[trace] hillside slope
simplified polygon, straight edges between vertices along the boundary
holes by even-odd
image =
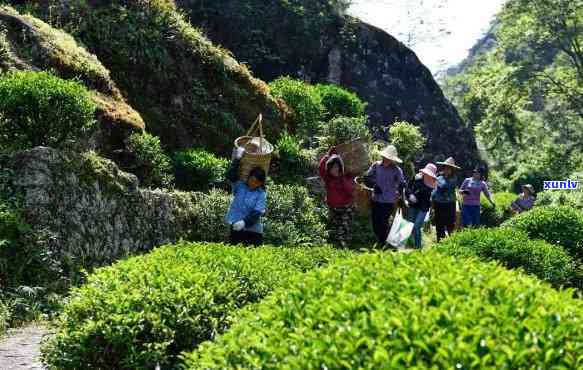
[[[106,66],[128,100],[143,116],[149,131],[159,136],[167,149],[184,149],[195,145],[205,147],[215,152],[222,153],[229,151],[234,139],[244,133],[245,129],[253,122],[259,113],[263,113],[268,134],[273,135],[285,125],[285,105],[270,96],[266,85],[261,81],[252,77],[249,71],[230,56],[228,52],[215,46],[187,22],[176,9],[173,1],[166,0],[134,1],[108,1],[54,0],[43,2],[32,10],[57,27],[65,29],[86,45]]]
[[[470,166],[478,157],[473,132],[466,128],[456,110],[444,96],[431,74],[412,51],[384,31],[343,14],[347,4],[346,0],[314,1],[252,0],[244,2],[229,0],[219,2],[208,0],[177,0],[177,5],[187,12],[193,24],[202,27],[213,41],[230,49],[238,60],[248,64],[259,77],[268,81],[284,74],[315,82],[332,82],[351,89],[367,102],[372,125],[378,127],[400,120],[407,120],[420,126],[429,140],[426,150],[425,160],[452,155],[466,166]]]
[[[128,105],[117,86],[111,77],[108,69],[104,67],[96,57],[88,52],[69,35],[62,31],[55,29],[38,19],[28,15],[22,15],[12,8],[7,6],[0,6],[0,70],[4,72],[20,70],[33,71],[48,70],[65,79],[78,79],[91,91],[92,97],[97,106],[97,117],[101,128],[97,143],[101,152],[108,153],[122,145],[122,140],[130,131],[140,131],[144,129],[144,122],[138,112]]]

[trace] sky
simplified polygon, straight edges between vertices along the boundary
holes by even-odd
[[[469,51],[475,44],[488,30],[495,15],[501,8],[505,0],[353,0],[354,3],[350,10],[351,14],[371,24],[383,29],[401,41],[414,50],[421,61],[436,75],[460,63],[467,56]]]

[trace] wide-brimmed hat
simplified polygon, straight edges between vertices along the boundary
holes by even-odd
[[[402,160],[398,157],[398,153],[396,147],[392,145],[390,145],[383,149],[380,153],[381,157],[388,159],[397,163],[402,163]]]
[[[460,167],[455,164],[455,159],[454,161],[453,157],[449,157],[443,162],[437,162],[438,165],[441,165],[450,167],[456,169],[461,169]]]
[[[437,166],[432,163],[430,163],[426,165],[420,172],[429,176],[434,179],[437,179]]]
[[[528,189],[531,194],[535,194],[535,190],[533,186],[530,184],[525,184],[520,186],[522,187],[520,188],[524,188]]]

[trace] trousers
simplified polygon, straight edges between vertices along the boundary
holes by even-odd
[[[379,243],[384,245],[386,241],[389,231],[389,219],[394,209],[395,203],[386,203],[372,202],[372,221],[373,231]]]

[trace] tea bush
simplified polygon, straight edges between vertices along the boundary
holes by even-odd
[[[264,240],[265,244],[282,245],[321,245],[326,243],[326,230],[322,213],[323,209],[318,208],[316,201],[310,196],[306,188],[298,185],[267,185],[267,212],[263,218],[264,226]],[[219,242],[227,240],[229,228],[225,223],[224,219],[232,197],[227,192],[220,190],[214,190],[206,194],[200,193],[195,195],[197,200],[192,211],[196,226],[189,234],[190,240]]]
[[[525,231],[531,238],[542,239],[551,244],[560,245],[575,258],[583,261],[583,216],[580,211],[569,207],[536,207],[529,211],[518,215],[505,222],[502,226],[513,228]]]
[[[536,206],[566,206],[574,208],[580,211],[583,211],[583,172],[582,172],[572,174],[569,178],[570,180],[579,182],[578,188],[573,191],[542,191],[537,197]]]
[[[126,140],[126,145],[127,149],[133,156],[133,165],[128,170],[137,175],[140,180],[141,185],[145,187],[153,187],[168,188],[173,186],[174,180],[170,158],[166,155],[161,147],[160,140],[158,137],[145,132],[131,134]]]
[[[225,222],[225,216],[228,210],[231,200],[231,195],[223,190],[214,189],[206,193],[196,193],[195,196],[194,208],[191,210],[195,225],[188,235],[189,240],[212,242],[223,242],[227,240],[229,232],[229,228]]]
[[[89,91],[78,82],[63,80],[46,72],[14,72],[3,75],[0,79],[0,146],[12,150],[21,150],[39,146],[61,147],[70,141],[79,139],[86,130],[92,127],[94,123],[95,106],[91,99]]]
[[[311,85],[302,81],[293,79],[289,77],[282,77],[272,81],[269,85],[273,96],[280,98],[292,109],[294,114],[293,125],[302,139],[306,140],[315,135],[321,126],[324,112],[324,107],[322,103],[322,99],[315,88]]]
[[[190,150],[179,152],[174,155],[174,162],[176,177],[176,186],[182,190],[191,191],[204,191],[219,185],[225,181],[225,174],[228,166],[228,162],[225,158],[220,158],[209,152],[202,149],[191,148]]]
[[[276,144],[276,148],[274,170],[271,176],[279,183],[294,184],[302,183],[305,177],[314,171],[315,163],[315,154],[311,151],[303,148],[299,139],[292,135],[285,133],[284,132]]]
[[[324,222],[323,209],[318,208],[317,202],[309,195],[309,191],[305,187],[296,185],[270,185],[268,189],[267,210],[265,224],[265,242],[269,244],[296,245],[308,245],[312,244],[319,245],[325,244],[326,240],[326,227]]]
[[[244,310],[230,330],[213,342],[204,343],[198,351],[183,355],[188,369],[260,368],[273,369],[340,369],[473,368],[519,369],[538,368],[580,368],[583,364],[583,333],[579,329],[583,315],[583,309],[579,301],[571,297],[571,292],[555,291],[546,284],[528,276],[509,271],[492,263],[463,260],[433,252],[406,254],[373,254],[357,257],[296,277],[251,310]]]
[[[369,130],[366,125],[367,118],[364,116],[352,118],[346,117],[337,117],[324,125],[321,132],[323,137],[323,140],[320,145],[326,148],[348,142],[358,138],[364,139],[366,141],[370,141],[371,137]]]
[[[481,225],[489,227],[495,227],[500,225],[513,215],[510,207],[518,195],[511,193],[503,192],[501,193],[493,193],[492,197],[497,207],[493,207],[482,195],[481,202],[481,217],[480,219]]]
[[[43,359],[52,367],[62,369],[141,369],[154,368],[157,362],[165,369],[174,366],[179,352],[195,349],[201,342],[212,339],[230,326],[234,312],[246,305],[259,301],[292,276],[323,265],[350,254],[330,248],[242,248],[213,244],[182,244],[158,248],[148,255],[129,259],[99,270],[90,276],[86,285],[73,291],[63,313],[56,323],[56,334],[43,348]]]
[[[336,85],[319,84],[315,86],[315,88],[321,98],[325,111],[323,118],[326,122],[337,117],[360,117],[365,116],[365,109],[368,104],[364,102],[354,93],[346,90]]]
[[[527,272],[547,281],[556,286],[568,285],[573,282],[574,274],[574,263],[571,257],[560,246],[552,245],[540,240],[530,240],[525,232],[507,228],[497,228],[493,229],[470,229],[454,234],[440,243],[436,249],[457,257],[465,257],[474,256],[488,261],[494,260],[509,268],[522,268]]]

